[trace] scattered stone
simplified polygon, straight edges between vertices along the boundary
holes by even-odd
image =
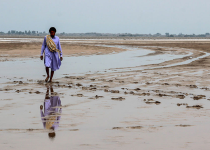
[[[122,97],[117,97],[119,98],[111,98],[112,100],[116,100],[121,101],[126,99]]]
[[[186,108],[195,108],[197,109],[204,108],[200,105],[194,105],[192,106],[186,106]]]
[[[188,127],[193,125],[185,125],[179,124],[181,125],[175,125],[177,126],[184,127]]]
[[[139,88],[135,88],[137,89],[133,89],[136,91],[142,90]]]
[[[91,81],[95,81],[95,79],[90,79]]]
[[[103,96],[100,96],[96,95],[95,97],[96,99],[99,98],[103,98]]]
[[[194,96],[193,99],[196,100],[202,99],[206,97],[205,95],[196,95],[198,96]]]
[[[39,94],[42,92],[37,91],[33,93]]]
[[[177,95],[176,97],[180,99],[184,99],[186,97],[183,95]]]
[[[82,86],[82,84],[78,83],[77,82],[76,86]]]
[[[108,89],[104,89],[104,92],[109,92],[109,90]]]
[[[146,99],[148,100],[144,99],[145,103],[148,104],[156,104],[157,105],[161,103],[162,102],[156,101],[155,101],[152,99]]]
[[[187,85],[188,87],[193,88],[199,88],[195,85]]]
[[[169,96],[169,95],[158,93],[160,94],[156,94],[160,97],[167,96]]]
[[[133,82],[134,84],[138,84],[138,82]]]
[[[168,83],[164,83],[161,85],[170,85]]]
[[[112,90],[109,92],[114,93],[120,93],[119,90]]]
[[[114,127],[111,129],[118,129],[116,130],[120,129],[123,129],[123,127]]]
[[[125,128],[134,129],[142,129],[144,127],[140,126],[129,126],[131,127],[127,127]]]
[[[177,103],[177,106],[185,105],[189,105],[186,103]]]
[[[16,90],[17,93],[21,92],[21,90]]]

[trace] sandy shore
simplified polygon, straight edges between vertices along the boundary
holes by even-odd
[[[30,76],[26,78],[16,75],[18,71],[26,71],[22,68],[13,71],[13,76],[8,70],[8,76],[0,74],[0,81],[1,105],[0,110],[2,122],[0,126],[0,146],[4,149],[35,149],[45,147],[52,149],[58,148],[63,149],[97,149],[142,149],[146,150],[157,149],[173,150],[182,149],[196,149],[208,150],[210,145],[208,136],[210,112],[210,95],[209,64],[210,60],[209,51],[210,40],[121,40],[117,39],[95,40],[73,40],[63,39],[61,41],[64,57],[95,55],[106,55],[114,52],[119,53],[125,52],[126,48],[107,47],[113,45],[134,47],[155,51],[144,56],[139,56],[140,61],[144,57],[152,58],[157,56],[180,55],[184,56],[178,58],[147,65],[136,65],[131,67],[111,68],[103,72],[85,73],[79,76],[68,73],[56,78],[52,84],[46,83],[43,81],[45,77],[41,74],[38,80]],[[38,59],[42,40],[38,39],[33,42],[29,41],[0,41],[0,46],[1,64],[21,59],[23,61],[29,58],[32,60]],[[43,129],[40,113],[40,105],[43,105],[46,96],[47,88],[53,88],[54,92],[50,92],[50,96],[60,96],[62,106],[57,107],[62,109],[62,113],[56,114],[61,117],[56,135],[53,140],[48,138],[48,131]]]

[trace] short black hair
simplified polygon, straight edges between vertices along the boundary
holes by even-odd
[[[55,27],[51,27],[49,30],[49,32],[52,31],[56,32],[56,28]]]

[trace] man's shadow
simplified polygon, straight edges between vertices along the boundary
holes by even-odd
[[[55,96],[55,94],[53,90],[53,87],[47,87],[47,89],[44,101],[44,112],[43,109],[43,105],[40,105],[40,109],[41,117],[44,129],[49,130],[49,131],[48,135],[50,139],[54,139],[56,135],[55,132],[58,128],[59,126],[59,122],[61,118],[62,109],[61,106],[61,101],[59,96]],[[50,90],[50,96],[49,93],[49,88]]]

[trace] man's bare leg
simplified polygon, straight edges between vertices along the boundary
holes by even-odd
[[[46,67],[46,70],[47,76],[45,80],[47,82],[49,78],[49,67]]]
[[[51,72],[50,81],[48,82],[52,82],[53,74],[54,76],[54,71],[51,70]]]

